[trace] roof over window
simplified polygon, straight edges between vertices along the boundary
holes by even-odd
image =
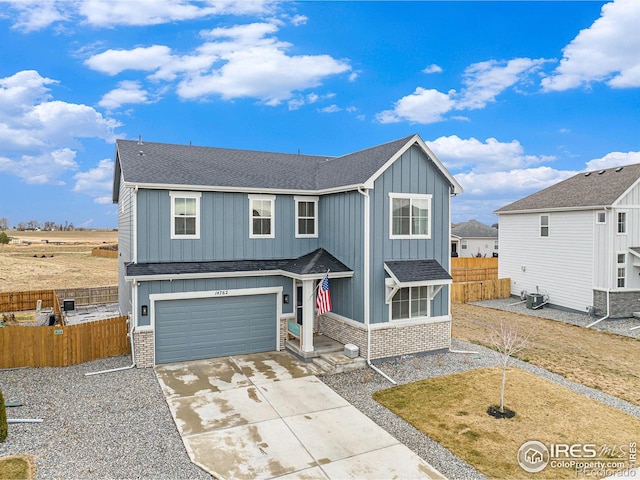
[[[393,280],[395,284],[402,288],[406,287],[422,285],[440,285],[452,283],[452,278],[449,274],[436,260],[429,259],[427,260],[414,260],[388,261],[384,263],[384,268]]]
[[[249,275],[283,275],[298,279],[320,279],[329,271],[329,278],[353,277],[353,271],[324,249],[321,248],[295,259],[256,260],[211,261],[199,262],[166,262],[130,264],[126,265],[126,278],[140,280],[150,280],[176,278],[198,278]]]

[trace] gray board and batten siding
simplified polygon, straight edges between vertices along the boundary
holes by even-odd
[[[126,271],[126,265],[133,260],[133,208],[132,204],[133,198],[133,192],[131,188],[126,188],[122,182],[119,187],[118,224],[118,272],[119,311],[124,315],[132,313],[132,308],[131,289],[125,280],[124,272]]]
[[[385,303],[385,279],[387,275],[384,269],[384,261],[399,260],[432,259],[437,261],[445,270],[449,271],[449,210],[451,187],[448,181],[441,172],[420,148],[413,146],[405,152],[375,182],[374,188],[371,192],[371,289],[372,293],[371,298],[371,323],[389,322],[389,307]],[[390,239],[389,212],[389,193],[432,194],[430,215],[431,239]],[[448,315],[448,288],[446,284],[433,300],[431,315],[436,316]]]

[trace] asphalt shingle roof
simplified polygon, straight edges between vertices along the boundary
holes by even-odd
[[[467,222],[461,223],[452,228],[451,234],[463,238],[498,238],[498,229],[486,225],[474,220],[470,220]]]
[[[640,163],[626,166],[580,173],[572,177],[496,210],[497,214],[520,211],[566,208],[610,206],[629,188],[640,178]]]
[[[201,274],[271,271],[276,271],[280,270],[299,275],[313,275],[324,274],[329,270],[334,273],[344,273],[353,271],[324,249],[320,248],[296,259],[253,260],[187,262],[167,262],[128,264],[126,268],[126,276],[133,277],[139,277],[161,275]]]
[[[279,153],[167,144],[143,141],[117,140],[116,144],[118,161],[122,170],[122,181],[139,184],[179,185],[243,188],[298,190],[312,191],[364,183],[414,136],[410,136],[398,140],[340,157]]]
[[[447,280],[453,279],[448,273],[436,260],[429,259],[427,260],[414,260],[388,261],[384,263],[397,279],[400,283],[406,283],[422,281]]]

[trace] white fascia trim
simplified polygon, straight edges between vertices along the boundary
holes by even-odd
[[[221,278],[252,277],[281,276],[298,280],[319,280],[324,278],[325,273],[314,274],[310,275],[303,275],[295,274],[282,270],[260,270],[258,271],[228,272],[194,273],[188,274],[166,274],[139,276],[125,276],[125,280],[141,282],[143,281],[182,280]],[[354,272],[345,272],[335,273],[331,272],[328,279],[343,278],[350,278],[354,276]]]
[[[623,198],[625,198],[633,189],[637,187],[640,182],[640,178],[633,182],[633,184],[624,192],[613,202],[612,207],[618,207]]]
[[[417,134],[416,134],[378,170],[365,182],[364,187],[369,189],[373,189],[375,180],[379,177],[403,154],[412,146],[416,144],[426,153],[436,166],[445,176],[454,187],[453,192],[455,194],[461,194],[464,190],[462,187],[446,168],[433,152]]]
[[[640,258],[640,253],[639,253],[635,251],[630,248],[628,248],[627,253],[628,253],[635,257]],[[620,252],[623,253],[625,252]]]
[[[542,208],[519,210],[508,211],[502,212],[496,211],[492,212],[497,215],[529,214],[552,212],[580,211],[601,210],[612,207],[609,205],[598,205],[594,206],[588,206],[566,207]]]
[[[363,187],[362,183],[315,190],[283,189],[256,188],[246,187],[216,186],[190,185],[166,184],[124,182],[125,186],[154,190],[194,191],[207,192],[217,192],[259,194],[288,195],[323,195],[357,190]]]

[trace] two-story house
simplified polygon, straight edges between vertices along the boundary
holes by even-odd
[[[121,140],[117,140],[112,198],[119,208],[119,292],[121,313],[130,315],[136,364],[140,367],[171,362],[284,349],[288,320],[297,320],[302,326],[302,352],[313,352],[314,329],[338,341],[358,345],[362,357],[372,360],[449,348],[450,342],[449,248],[450,228],[450,198],[463,190],[419,136],[415,135],[340,157],[276,153]],[[332,310],[316,319],[316,286],[328,271]]]
[[[488,226],[472,219],[466,222],[460,223],[452,227],[451,234],[451,250],[452,256],[465,257],[494,257],[498,256],[498,228]]]
[[[640,308],[640,164],[581,173],[499,209],[499,233],[500,247],[499,278],[511,278],[511,294],[534,293],[538,290],[549,295],[550,304],[584,312],[592,306],[598,315],[614,318],[629,317]]]

